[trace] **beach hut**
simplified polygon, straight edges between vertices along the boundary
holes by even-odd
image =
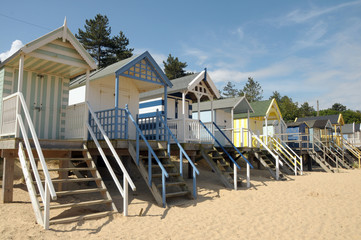
[[[4,159],[4,171],[2,187],[2,201],[5,203],[13,201],[13,182],[15,158],[19,158],[32,205],[37,222],[48,229],[50,224],[62,223],[111,215],[118,211],[99,173],[85,142],[81,139],[75,140],[69,140],[66,135],[67,122],[69,118],[67,110],[70,79],[85,74],[85,79],[89,80],[90,71],[96,68],[95,62],[70,31],[65,20],[63,26],[31,42],[26,44],[15,53],[0,64],[0,137],[0,145],[1,155]],[[124,177],[123,186],[119,191],[123,198],[123,212],[127,216],[128,196],[128,183],[134,191],[135,187],[123,165],[119,161],[119,166]],[[87,108],[82,108],[83,117],[81,121],[87,122]],[[115,179],[116,184],[120,185],[119,180]],[[78,183],[89,183],[84,186]],[[90,199],[87,194],[93,194]],[[84,127],[80,132],[85,133]]]
[[[162,112],[167,111],[168,126],[172,129],[173,134],[177,137],[178,141],[183,143],[190,142],[199,142],[203,140],[210,141],[209,137],[202,139],[203,134],[201,132],[202,127],[196,119],[192,119],[192,104],[210,100],[212,106],[214,100],[220,98],[219,92],[212,80],[210,76],[205,69],[204,71],[179,78],[171,80],[173,87],[169,90],[167,94],[159,90],[155,90],[142,93],[140,96],[141,101],[140,104],[139,119],[146,121],[147,118],[153,118],[157,111]],[[166,106],[165,103],[169,103]]]
[[[250,136],[248,129],[254,134],[259,135],[263,135],[267,140],[267,136],[273,136],[277,134],[280,135],[286,132],[286,126],[282,118],[282,115],[280,111],[277,103],[275,99],[270,100],[251,102],[250,104],[254,112],[249,114],[246,113],[234,114],[234,132],[233,141],[236,147],[252,147]]]
[[[253,112],[253,110],[245,97],[237,97],[233,98],[220,99],[213,101],[213,117],[210,116],[212,114],[211,110],[212,106],[210,101],[202,102],[198,105],[193,103],[192,108],[193,113],[191,118],[196,119],[200,118],[204,123],[211,122],[212,118],[218,127],[225,133],[228,138],[232,141],[233,131],[234,125],[233,116],[236,114],[240,114],[249,112]],[[229,145],[229,143],[221,134],[216,128],[215,130],[215,137],[219,140],[222,145]]]
[[[353,122],[355,123],[345,124],[342,129],[344,139],[345,139],[353,145],[357,147],[361,147],[361,136],[360,127],[360,123],[357,123]]]

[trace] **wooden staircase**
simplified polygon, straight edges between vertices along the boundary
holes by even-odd
[[[67,223],[77,221],[98,218],[108,216],[114,213],[118,212],[116,207],[98,171],[94,162],[85,145],[83,147],[75,148],[42,148],[47,166],[49,172],[57,195],[57,199],[50,202],[50,219],[49,224]],[[36,194],[40,211],[44,211],[44,206],[41,199],[40,194]],[[33,152],[36,162],[39,159],[35,149]],[[32,184],[35,185],[34,177],[32,177]],[[43,170],[39,167],[38,171],[41,173]],[[32,172],[30,166],[28,166],[30,173]],[[42,177],[43,183],[45,181]]]
[[[165,198],[166,196],[166,201],[172,198],[179,197],[186,197],[189,199],[193,199],[192,194],[183,178],[179,172],[178,168],[175,165],[171,160],[166,151],[159,143],[153,142],[154,143],[152,147],[162,165],[166,170],[169,176],[166,180],[165,185],[166,191]],[[160,167],[152,156],[151,175],[152,173],[151,181],[151,185],[149,185],[148,150],[144,147],[140,147],[139,164],[137,164],[137,156],[136,149],[133,142],[128,141],[129,146],[128,149],[130,154],[143,178],[146,182],[149,189],[154,197],[156,201],[159,206],[164,206],[162,196],[162,171]]]
[[[270,173],[273,178],[276,179],[276,167],[274,161],[272,160],[272,156],[267,156],[266,152],[264,151],[254,152],[256,158],[260,161],[260,162]],[[279,180],[286,180],[286,179],[282,172],[280,170],[279,172]]]
[[[331,173],[335,172],[331,165],[321,156],[320,156],[319,152],[318,152],[313,149],[309,149],[308,152],[309,156],[318,163],[320,167],[324,170],[329,173]]]
[[[209,149],[202,148],[201,151],[201,155],[206,161],[219,178],[224,185],[228,188],[234,188],[234,171],[230,163],[226,160],[224,156],[222,156],[222,152],[218,151],[215,147],[211,148],[207,148]],[[238,175],[237,180],[237,186],[241,186],[242,180]]]

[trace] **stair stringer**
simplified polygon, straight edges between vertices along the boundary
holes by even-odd
[[[136,151],[132,142],[128,141],[128,150],[130,155],[146,183],[146,184],[151,192],[156,201],[159,206],[162,206],[163,204],[162,194],[159,190],[154,182],[153,180],[151,186],[148,185],[149,179],[148,172],[142,161],[139,161],[139,164],[137,164],[137,155]]]
[[[254,153],[255,156],[261,163],[270,173],[274,179],[278,179],[276,177],[276,173],[266,162],[264,158],[265,157],[267,157],[261,153],[257,152]],[[279,178],[280,180],[284,178],[284,177],[280,170],[279,173]],[[270,161],[272,162],[271,159]]]
[[[308,152],[310,157],[318,163],[322,169],[323,169],[327,172],[329,173],[333,173],[334,171],[332,167],[325,161],[319,156],[317,152],[313,150],[309,150]]]
[[[213,162],[213,161],[208,154],[208,152],[207,150],[202,148],[201,150],[201,154],[204,159],[206,160],[209,165],[219,178],[224,185],[228,188],[234,188],[234,186],[230,183],[226,177],[219,168],[216,163]]]

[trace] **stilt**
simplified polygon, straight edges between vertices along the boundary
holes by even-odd
[[[13,200],[13,190],[14,170],[14,165],[15,159],[13,155],[14,154],[9,154],[5,153],[3,156],[3,174],[2,193],[2,202],[5,203],[11,203]]]

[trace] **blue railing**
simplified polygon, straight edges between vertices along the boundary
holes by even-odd
[[[217,139],[211,132],[204,124],[200,119],[199,121],[200,123],[204,128],[210,135],[222,150],[228,157],[237,167],[238,169],[242,169],[241,168],[238,164],[233,158],[220,143]]]
[[[164,118],[164,114],[159,113],[158,109],[154,116],[145,117],[139,118],[137,116],[137,122],[140,128],[147,139],[147,140],[166,141],[167,137],[166,131],[164,125],[160,122],[162,121],[159,120]]]
[[[136,128],[136,161],[139,166],[139,158],[140,148],[139,144],[140,144],[139,140],[139,136],[142,138],[148,149],[148,184],[151,188],[152,186],[152,155],[161,169],[162,173],[162,195],[163,207],[167,206],[166,205],[166,191],[165,178],[169,178],[169,175],[157,156],[152,148],[149,143],[147,139],[140,128],[128,109],[128,105],[127,104],[125,110],[129,118]]]
[[[239,150],[239,149],[235,147],[235,146],[232,142],[225,134],[216,124],[214,121],[213,124],[217,129],[224,137],[230,144],[242,157],[253,170],[254,167],[253,166],[244,156]]]
[[[111,139],[128,139],[128,114],[126,109],[116,108],[112,108],[114,109],[110,109],[94,112],[104,130],[107,136]],[[104,139],[102,134],[100,130],[97,126],[95,122],[93,117],[89,114],[89,124],[95,135],[97,139]]]
[[[196,174],[199,175],[199,171],[191,160],[188,155],[180,144],[177,139],[173,134],[167,125],[164,119],[163,118],[159,118],[161,122],[162,122],[164,127],[168,132],[168,136],[172,138],[177,145],[179,149],[180,155],[180,173],[183,178],[183,155],[184,155],[188,162],[189,162],[193,169],[193,195],[196,199],[197,197],[196,178]],[[169,153],[169,147],[168,149],[168,155]],[[168,143],[170,142],[168,138]]]

